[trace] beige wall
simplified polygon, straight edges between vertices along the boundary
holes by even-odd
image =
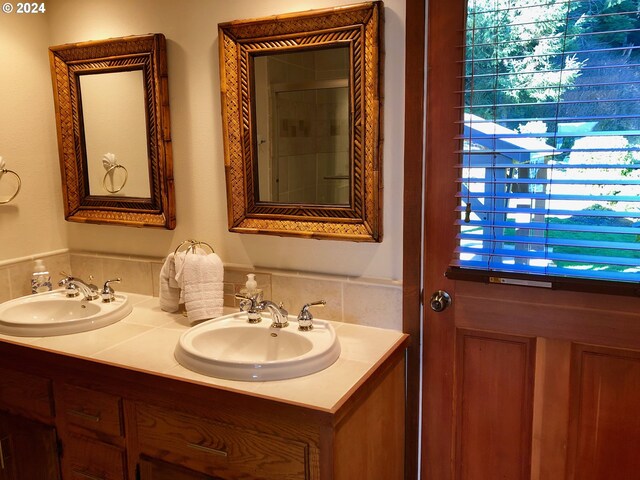
[[[6,162],[6,168],[18,173],[22,181],[22,187],[18,196],[9,204],[0,205],[0,261],[65,248],[67,244],[67,231],[63,216],[51,82],[47,48],[49,35],[46,15],[21,15],[0,13],[0,154]]]
[[[0,77],[0,105],[4,106],[0,126],[7,124],[14,130],[0,129],[0,153],[10,162],[7,166],[24,172],[25,187],[13,208],[0,210],[0,260],[30,255],[67,246],[71,249],[134,255],[163,256],[187,237],[210,242],[227,265],[285,269],[401,280],[402,230],[402,182],[404,34],[404,1],[388,0],[385,4],[385,36],[386,41],[384,123],[384,241],[380,244],[363,244],[228,233],[227,227],[219,85],[217,24],[226,21],[354,3],[332,0],[285,1],[281,0],[217,0],[180,2],[169,0],[48,0],[46,14],[33,16],[22,30],[17,15],[0,14],[0,58],[7,58],[11,64],[27,62],[14,72],[5,66]],[[173,231],[67,223],[63,221],[53,109],[46,51],[48,45],[144,33],[163,33],[167,39],[177,213],[177,228]],[[9,100],[16,103],[8,114],[4,107]],[[28,48],[28,55],[15,54]]]

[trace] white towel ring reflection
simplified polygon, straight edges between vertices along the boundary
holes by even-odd
[[[183,247],[187,253],[196,253],[196,247],[206,247],[210,249],[211,253],[215,253],[213,247],[209,244],[205,242],[189,239],[180,243],[176,248],[174,252],[174,255],[178,253]]]
[[[15,172],[11,170],[3,168],[1,169],[0,170],[0,178],[5,174],[11,174],[16,177],[17,182],[17,186],[16,190],[8,199],[4,200],[0,200],[0,204],[6,204],[10,202],[17,196],[20,191],[21,187],[21,179],[19,175]]]
[[[108,168],[103,178],[103,185],[104,189],[111,193],[117,193],[121,191],[124,187],[128,179],[128,172],[126,168],[122,165],[118,164],[114,164]],[[107,179],[110,175],[113,180],[113,173],[118,169],[122,169],[124,172],[124,179],[119,187],[115,188],[112,183],[112,188],[107,187]]]

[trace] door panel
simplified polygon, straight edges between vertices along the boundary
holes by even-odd
[[[508,336],[491,333],[458,329],[456,363],[458,367],[457,394],[457,478],[463,479],[490,478],[525,478],[530,469],[533,377],[535,357],[535,339],[531,338]]]
[[[636,414],[640,401],[640,352],[633,352],[616,349],[596,348],[583,345],[574,345],[572,366],[573,374],[572,389],[571,432],[573,449],[570,453],[570,477],[586,480],[608,478],[630,479],[638,477],[640,470],[640,457],[637,452],[640,441],[640,417]],[[616,476],[610,476],[614,471]]]
[[[563,339],[575,342],[594,343],[630,348],[637,348],[640,344],[640,324],[639,320],[640,302],[638,298],[632,298],[570,292],[554,291],[542,288],[497,285],[472,282],[457,282],[455,302],[456,326],[487,330],[508,331],[524,335]]]

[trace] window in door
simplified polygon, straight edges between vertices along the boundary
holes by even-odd
[[[463,100],[460,117],[458,245],[450,276],[473,272],[493,281],[516,277],[541,281],[544,287],[561,278],[630,282],[640,282],[640,15],[637,2],[629,0],[578,1],[574,0],[469,0],[467,7]]]

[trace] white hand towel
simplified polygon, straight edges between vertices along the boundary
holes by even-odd
[[[200,247],[193,247],[192,246],[193,250],[187,250],[179,252],[175,254],[174,263],[174,271],[172,277],[175,281],[170,280],[172,286],[178,287],[182,287],[183,283],[183,275],[184,263],[187,255],[200,255],[204,256],[207,252]]]
[[[180,297],[180,290],[177,286],[172,286],[171,282],[172,278],[175,284],[175,269],[174,254],[170,253],[166,258],[160,272],[159,291],[159,299],[161,310],[169,312],[175,312],[178,310]]]
[[[175,287],[180,288],[183,282],[182,278],[183,274],[184,261],[186,256],[186,252],[182,251],[175,254],[174,259],[174,265],[172,273],[171,271],[172,278],[170,278],[171,285]]]
[[[223,315],[223,283],[224,269],[221,259],[214,253],[209,254],[191,253],[185,256],[181,271],[178,275],[182,281],[183,296],[188,318],[190,322],[214,318]]]

